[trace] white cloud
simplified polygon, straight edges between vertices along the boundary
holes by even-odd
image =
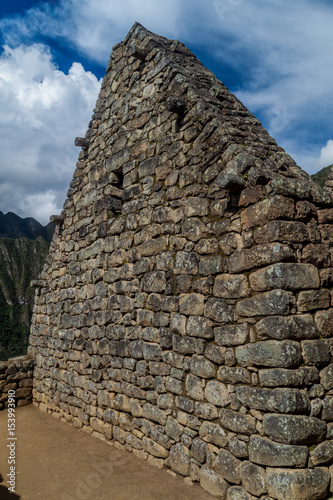
[[[328,139],[326,146],[324,146],[321,150],[320,158],[317,160],[316,165],[316,170],[320,170],[322,168],[333,164],[333,141],[331,138],[329,141]]]
[[[13,49],[6,46],[0,58],[0,131],[1,137],[0,182],[3,186],[1,190],[1,211],[9,210],[25,212],[26,216],[36,212],[33,206],[35,202],[43,202],[45,206],[38,209],[41,222],[46,223],[51,210],[61,210],[79,151],[74,145],[74,138],[84,134],[91,116],[101,84],[93,74],[85,71],[80,63],[74,63],[67,74],[58,70],[47,47],[40,44],[29,46],[22,45]]]

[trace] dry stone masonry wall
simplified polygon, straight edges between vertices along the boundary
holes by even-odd
[[[27,405],[31,403],[32,399],[33,375],[34,361],[25,356],[13,358],[5,362],[0,362],[0,411],[8,407],[8,399],[9,395],[15,402],[18,407]]]
[[[255,117],[178,41],[165,40],[135,23],[125,40],[114,48],[86,137],[75,141],[82,149],[61,216],[53,218],[59,224],[37,289],[29,351],[35,360],[33,399],[40,408],[72,423],[78,428],[114,443],[157,465],[201,483],[206,490],[221,499],[310,500],[330,497],[333,456],[333,367],[331,363],[333,328],[332,288],[333,276],[332,249],[333,233],[332,180],[321,190],[270,137]]]

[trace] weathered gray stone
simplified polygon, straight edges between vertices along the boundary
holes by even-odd
[[[213,295],[217,297],[228,298],[240,298],[248,296],[250,292],[246,276],[240,275],[223,274],[216,276],[213,291]]]
[[[318,311],[315,315],[315,321],[317,325],[319,331],[322,336],[326,338],[331,337],[333,336],[333,308],[331,308],[325,311]]]
[[[251,288],[255,291],[264,291],[274,289],[295,290],[315,288],[318,288],[320,284],[318,271],[316,267],[311,264],[295,263],[277,263],[268,267],[261,269],[250,274],[249,279]]]
[[[330,305],[330,297],[329,290],[325,289],[321,289],[319,290],[309,290],[300,292],[298,296],[297,303],[297,307],[299,311],[304,312],[311,311],[319,309],[327,309]]]
[[[224,299],[209,298],[205,305],[204,312],[204,316],[216,322],[225,323],[232,321],[233,315],[230,306],[226,303]]]
[[[305,467],[308,456],[308,450],[306,446],[289,445],[276,443],[264,437],[258,436],[252,436],[250,440],[249,449],[249,460],[260,465],[279,467],[287,466],[292,467]]]
[[[266,482],[269,496],[270,496],[278,500],[315,500],[325,498],[327,492],[330,479],[330,475],[328,470],[324,468],[306,469],[294,470],[274,468],[268,468],[267,471]]]
[[[331,422],[333,421],[333,397],[327,396],[329,397],[325,397],[322,402],[322,419],[326,421]]]
[[[249,207],[242,211],[241,216],[242,227],[245,229],[260,225],[266,223],[271,220],[282,218],[292,219],[294,214],[294,203],[291,199],[278,195],[260,201],[254,205]]]
[[[230,397],[226,386],[222,383],[215,380],[210,380],[212,381],[207,382],[205,389],[205,396],[208,401],[214,405],[220,407],[224,407],[230,404]]]
[[[226,409],[222,409],[220,415],[221,423],[223,427],[231,431],[241,434],[251,435],[256,433],[256,422],[255,418],[249,415],[245,415],[241,413],[232,410]]]
[[[216,445],[223,448],[228,444],[229,439],[224,430],[217,424],[209,422],[205,422],[200,426],[199,433],[200,437],[205,441]]]
[[[197,254],[192,252],[185,252],[179,251],[176,256],[174,266],[174,274],[191,274],[196,275],[198,271],[198,264],[199,260]]]
[[[214,329],[215,341],[218,345],[228,347],[232,346],[236,346],[244,344],[249,340],[249,331],[247,323],[243,323],[238,325],[225,325],[222,327],[218,327]]]
[[[265,389],[242,386],[236,388],[237,395],[242,404],[251,408],[259,410],[269,411],[283,413],[303,413],[310,410],[310,401],[308,395],[296,389]]]
[[[200,485],[209,493],[214,496],[221,498],[225,498],[226,492],[229,486],[229,484],[223,479],[205,465],[201,467],[200,474]]]
[[[190,369],[193,374],[206,379],[213,378],[215,378],[216,372],[216,367],[213,363],[202,356],[194,355],[191,360],[190,365]]]
[[[320,372],[320,382],[324,389],[329,390],[333,388],[333,364],[330,364]]]
[[[317,340],[306,340],[301,343],[302,349],[303,358],[306,365],[318,365],[327,364],[330,360],[331,356],[329,343],[328,340],[321,339]]]
[[[286,387],[293,387],[311,385],[319,381],[319,373],[317,368],[313,367],[302,367],[296,370],[291,370],[280,368],[259,370],[259,376],[260,382],[262,386],[273,387],[285,386]]]
[[[231,483],[236,484],[240,484],[241,480],[240,469],[241,461],[234,457],[229,451],[225,450],[221,450],[217,455],[215,464],[214,469],[216,473],[224,479]]]
[[[308,241],[309,237],[307,227],[304,223],[300,222],[288,221],[277,220],[269,222],[263,226],[255,229],[254,236],[254,241],[258,244],[266,243],[276,241],[290,241],[300,243]]]
[[[169,454],[168,450],[166,449],[161,445],[150,439],[146,437],[143,437],[142,441],[143,449],[152,455],[159,458],[167,458]]]
[[[300,366],[302,360],[301,349],[297,342],[287,340],[283,341],[268,340],[242,346],[236,347],[235,352],[237,360],[241,366],[260,366],[283,367],[287,368]]]
[[[171,469],[180,474],[184,476],[188,476],[190,471],[190,450],[181,443],[176,443],[170,450],[170,454],[168,459]]]
[[[249,493],[243,488],[239,486],[233,486],[228,489],[227,494],[226,500],[256,500],[257,497],[255,497]]]
[[[240,383],[251,384],[251,376],[249,371],[244,368],[240,367],[233,367],[223,366],[218,369],[217,376],[218,379],[225,383],[234,384]]]
[[[230,273],[238,273],[259,267],[278,262],[282,260],[288,259],[293,256],[293,252],[289,246],[278,243],[271,243],[273,244],[258,245],[251,248],[236,252],[229,257],[228,264],[228,269]]]
[[[265,469],[248,461],[244,461],[241,465],[241,471],[242,483],[244,487],[248,492],[253,494],[257,496],[263,494],[267,492],[267,488],[265,482],[266,474]]]
[[[204,308],[204,296],[201,294],[193,293],[191,294],[185,294],[180,296],[179,306],[179,310],[181,314],[190,315],[202,315]]]
[[[154,272],[146,273],[143,279],[143,290],[147,292],[156,292],[160,293],[164,291],[165,290],[166,282],[165,273],[162,271],[152,271]]]
[[[167,420],[167,416],[165,412],[159,408],[150,404],[146,403],[143,407],[143,417],[147,418],[148,420],[152,420],[159,423],[161,425],[165,425],[165,424]]]
[[[204,381],[191,373],[187,375],[186,380],[186,389],[188,396],[196,400],[202,401],[204,398]]]
[[[247,316],[251,317],[256,316],[264,316],[287,315],[290,313],[291,308],[295,303],[294,296],[289,292],[282,290],[275,290],[258,294],[246,299],[240,300],[236,306],[236,312],[241,316]]]
[[[212,421],[212,420],[216,420],[218,416],[218,412],[216,407],[212,404],[208,403],[204,403],[196,402],[195,404],[195,408],[194,415],[200,419]]]
[[[300,445],[305,444],[311,444],[319,442],[323,440],[326,434],[326,424],[317,418],[305,416],[270,414],[265,414],[263,417],[263,429],[266,435],[275,441],[287,444],[296,444]]]
[[[331,464],[333,461],[333,442],[331,441],[326,441],[315,447],[311,452],[310,450],[310,455],[312,462],[314,466],[327,464]]]
[[[203,317],[197,316],[190,316],[187,320],[186,328],[186,332],[189,336],[198,337],[206,339],[210,339],[214,338],[213,330],[211,326],[211,321]]]
[[[313,339],[318,337],[318,333],[315,322],[310,314],[303,315],[299,315],[283,317],[284,316],[275,316],[262,319],[256,324],[256,328],[258,339],[264,340],[268,338],[271,339],[282,340],[286,339],[295,340]]]
[[[189,218],[187,219],[186,219],[182,226],[182,233],[184,237],[194,242],[196,242],[200,240],[204,235],[206,230],[206,227],[200,219],[194,218]]]

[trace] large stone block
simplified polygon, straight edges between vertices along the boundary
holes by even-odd
[[[241,345],[246,343],[249,339],[249,331],[247,323],[243,323],[236,325],[226,325],[221,327],[217,327],[214,329],[215,337],[215,341],[219,346],[223,346],[228,347]]]
[[[241,366],[265,366],[291,368],[299,366],[302,362],[302,356],[300,347],[297,342],[288,340],[282,341],[269,340],[250,344],[242,346],[236,347],[235,352],[237,360]]]
[[[257,436],[252,436],[250,440],[249,449],[249,460],[260,465],[278,467],[305,467],[307,462],[308,454],[308,450],[306,446],[289,445],[276,443],[265,437]]]
[[[289,246],[278,243],[271,243],[273,244],[259,245],[233,253],[228,260],[228,269],[230,273],[238,273],[258,267],[265,266],[293,257],[293,251]]]
[[[251,288],[255,291],[265,291],[274,289],[295,290],[318,288],[320,284],[318,269],[311,264],[295,263],[277,263],[270,266],[251,273],[249,277]]]
[[[224,407],[230,404],[230,396],[226,386],[221,382],[214,380],[210,380],[212,381],[207,382],[205,389],[205,396],[208,402],[216,406],[220,407]]]
[[[236,484],[240,484],[241,480],[240,469],[241,461],[232,455],[229,451],[225,450],[221,450],[218,454],[216,458],[214,469],[217,474],[224,479],[231,483]]]
[[[319,331],[322,336],[326,338],[332,337],[333,335],[333,308],[323,311],[318,311],[315,316],[315,320]]]
[[[251,384],[251,375],[249,371],[244,368],[240,367],[234,367],[222,366],[218,369],[217,378],[225,383],[232,384],[242,383],[243,384]]]
[[[298,311],[303,312],[312,311],[320,309],[327,309],[330,305],[330,294],[328,289],[322,289],[318,290],[311,290],[303,291],[299,293],[297,301],[297,305]]]
[[[228,436],[222,428],[217,424],[210,422],[205,421],[200,427],[199,432],[200,437],[205,441],[216,445],[222,448],[228,444],[229,440]]]
[[[266,411],[284,413],[304,413],[310,411],[310,401],[308,395],[297,389],[274,389],[254,388],[243,386],[236,387],[236,392],[239,399],[242,404],[250,408]]]
[[[247,229],[265,223],[268,221],[283,218],[292,219],[294,215],[294,203],[291,199],[278,195],[260,201],[254,205],[247,208],[242,211],[241,216],[242,228]]]
[[[242,483],[245,489],[250,493],[257,496],[263,494],[267,492],[267,488],[265,482],[266,477],[266,473],[265,469],[259,466],[248,461],[244,461],[241,465],[241,471]]]
[[[268,490],[268,495],[278,500],[316,500],[325,498],[328,491],[330,476],[328,469],[322,468],[293,470],[291,469],[267,468],[266,482]]]
[[[214,338],[214,334],[211,325],[211,321],[203,317],[199,316],[189,316],[187,320],[186,329],[186,333],[190,336],[203,338],[208,340]]]
[[[322,370],[321,370],[320,375],[320,379],[321,385],[325,388],[323,389],[329,390],[333,388],[333,364],[330,364]]]
[[[248,296],[250,292],[247,279],[245,275],[239,275],[224,274],[216,276],[213,291],[213,295],[217,297],[228,298],[242,298]]]
[[[318,338],[319,334],[317,330],[315,322],[310,314],[306,314],[304,315],[299,315],[283,317],[284,316],[274,316],[262,319],[256,325],[257,338],[263,340],[268,339],[285,340],[283,339],[296,340],[313,339]]]
[[[225,498],[226,492],[229,486],[229,484],[223,479],[205,465],[200,469],[200,485],[209,493],[214,496],[221,498]]]
[[[242,316],[254,317],[255,316],[265,316],[286,315],[290,314],[291,307],[295,304],[295,298],[291,293],[283,290],[274,290],[268,292],[257,294],[252,297],[240,300],[236,306],[236,313]]]
[[[190,369],[193,374],[206,379],[215,378],[216,372],[216,367],[213,363],[202,356],[194,355],[191,359],[190,365]]]
[[[204,297],[202,294],[193,293],[189,294],[185,294],[180,296],[179,307],[180,313],[187,315],[201,315],[204,310]]]
[[[323,422],[317,418],[305,416],[270,414],[265,414],[263,417],[263,429],[266,435],[275,441],[287,444],[296,444],[300,445],[305,444],[313,444],[321,441],[325,438],[327,426],[325,422]]]
[[[204,312],[204,316],[216,322],[225,323],[232,321],[233,316],[231,307],[228,305],[224,299],[209,298],[205,305]]]
[[[231,486],[227,491],[227,495],[226,500],[255,500],[259,497],[255,497],[246,491],[243,487],[237,486]]]
[[[223,427],[229,430],[238,434],[252,435],[256,433],[256,422],[255,418],[250,415],[245,415],[241,413],[232,410],[226,409],[222,409],[220,414],[221,424]]]
[[[269,243],[270,242],[277,241],[286,242],[284,241],[300,243],[308,241],[309,237],[306,225],[301,222],[287,221],[277,220],[275,221],[271,221],[263,226],[256,229],[254,233],[254,239],[257,244]]]
[[[279,368],[271,369],[264,369],[259,371],[259,379],[262,386],[273,387],[294,387],[312,385],[319,382],[319,372],[317,368],[313,367],[302,367],[296,370]]]
[[[302,352],[304,361],[306,365],[320,365],[327,364],[330,360],[331,357],[329,341],[325,339],[320,339],[318,340],[306,340],[301,343],[302,347]]]
[[[199,260],[197,254],[193,252],[185,252],[181,251],[177,253],[174,265],[174,274],[191,274],[196,275],[198,271]]]
[[[190,452],[188,448],[181,443],[176,443],[170,450],[170,455],[168,461],[172,470],[184,476],[188,476],[190,471]]]

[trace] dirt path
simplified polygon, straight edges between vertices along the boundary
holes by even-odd
[[[118,449],[75,429],[69,424],[59,421],[31,406],[17,408],[16,425],[16,495],[10,494],[9,499],[34,500],[193,500],[213,500],[214,498],[197,485],[187,486],[181,478],[171,476],[166,470],[158,469],[128,452]],[[7,412],[3,410],[0,414],[0,472],[4,479],[0,489],[0,498],[5,500],[7,496],[5,488],[9,466],[7,462],[9,450],[7,446]]]

